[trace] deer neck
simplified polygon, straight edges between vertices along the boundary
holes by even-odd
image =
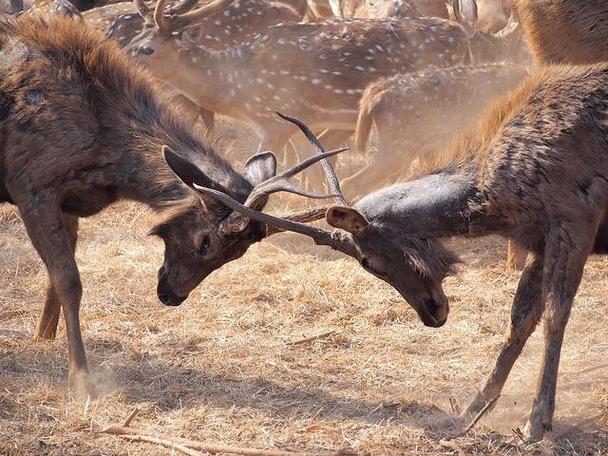
[[[477,184],[477,173],[475,169],[463,169],[453,165],[441,171],[405,183],[392,186],[369,195],[356,204],[355,208],[371,221],[388,226],[393,226],[401,232],[417,238],[439,238],[460,235],[477,235],[486,234],[492,230],[485,212],[485,196]]]
[[[234,115],[230,106],[238,106],[239,93],[244,86],[242,68],[246,68],[247,50],[245,46],[241,46],[227,50],[216,51],[196,46],[189,46],[180,51],[179,58],[180,66],[185,69],[170,77],[177,87],[190,98],[202,107],[208,110],[226,115]]]
[[[154,98],[150,98],[144,103],[120,107],[116,109],[109,108],[102,122],[108,121],[112,128],[106,128],[108,134],[104,141],[114,150],[115,160],[103,169],[104,178],[115,190],[118,198],[130,199],[146,204],[156,211],[161,210],[195,196],[194,191],[187,187],[171,170],[162,157],[162,145],[166,146],[190,159],[214,180],[216,189],[228,192],[243,202],[251,189],[251,184],[218,154],[209,143],[193,135],[191,129],[182,124],[172,111]]]

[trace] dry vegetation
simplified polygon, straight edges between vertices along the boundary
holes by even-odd
[[[454,244],[466,260],[460,274],[445,285],[453,307],[448,325],[440,329],[425,328],[396,292],[363,271],[354,262],[293,235],[282,235],[251,248],[245,257],[212,274],[179,308],[165,308],[156,299],[156,271],[162,259],[162,243],[145,235],[154,216],[143,207],[124,203],[82,223],[78,256],[84,287],[82,316],[85,341],[102,396],[83,402],[70,397],[66,388],[67,352],[63,322],[57,341],[32,343],[31,337],[44,295],[46,271],[30,244],[17,212],[3,205],[0,214],[0,455],[141,455],[168,454],[172,451],[145,443],[126,442],[114,436],[98,433],[101,427],[124,420],[135,407],[140,410],[135,426],[197,440],[250,447],[296,449],[313,455],[350,447],[358,454],[382,455],[399,454],[519,454],[519,450],[508,445],[513,427],[522,425],[529,409],[538,368],[541,333],[535,334],[518,362],[496,407],[469,435],[447,442],[443,439],[459,429],[449,402],[452,397],[463,406],[491,369],[505,331],[518,274],[503,271],[504,241],[496,238],[460,241]],[[608,261],[598,257],[590,260],[568,329],[561,368],[555,431],[543,445],[527,450],[530,454],[608,455],[608,388],[604,381],[608,372],[605,295]],[[308,343],[290,343],[331,330],[333,335]]]

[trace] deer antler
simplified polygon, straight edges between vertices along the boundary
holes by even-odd
[[[244,204],[245,207],[254,208],[258,206],[260,202],[273,193],[283,191],[311,198],[320,199],[336,197],[339,195],[333,194],[320,194],[302,189],[288,182],[290,178],[319,161],[338,154],[349,149],[347,148],[342,148],[310,157],[282,173],[260,183],[254,187]],[[223,225],[224,231],[232,233],[238,233],[244,230],[249,222],[249,217],[241,211],[235,211],[227,217]]]
[[[335,194],[337,204],[348,206],[348,203],[341,190],[339,180],[333,167],[327,159],[324,158],[320,161],[323,168],[328,184],[331,193]],[[276,113],[282,118],[298,126],[313,146],[317,155],[325,154],[325,150],[317,137],[301,120],[281,113],[277,111]]]
[[[182,8],[172,11],[173,15],[165,15],[165,9],[169,0],[158,0],[154,12],[154,21],[161,32],[169,34],[177,30],[183,30],[194,26],[203,19],[214,15],[222,11],[231,5],[236,0],[213,0],[202,6],[194,10],[181,14],[177,14]],[[185,4],[187,9],[191,3],[187,0],[181,5]]]

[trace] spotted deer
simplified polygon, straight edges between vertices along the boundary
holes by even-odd
[[[79,311],[82,289],[79,271],[74,256],[78,235],[78,219],[96,214],[117,200],[133,200],[151,207],[158,215],[158,221],[151,233],[161,238],[165,245],[165,258],[158,274],[158,297],[165,305],[178,306],[206,276],[226,263],[243,255],[250,245],[262,239],[268,230],[258,222],[229,224],[230,209],[211,198],[201,197],[190,186],[195,181],[220,190],[257,209],[263,208],[269,194],[280,188],[290,188],[285,179],[320,158],[314,157],[296,169],[276,176],[276,158],[270,153],[256,154],[246,164],[243,172],[236,172],[205,138],[194,135],[152,89],[148,76],[112,43],[75,20],[58,15],[46,18],[30,16],[0,18],[0,123],[2,142],[0,149],[0,203],[10,203],[18,207],[29,236],[46,267],[49,277],[45,304],[35,331],[36,338],[51,339],[55,337],[61,307],[65,318],[69,352],[70,379],[82,388],[87,386],[87,362],[80,329]],[[179,179],[172,170],[180,170],[186,160],[191,167]]]
[[[416,179],[372,193],[351,207],[341,202],[326,211],[326,221],[338,230],[332,233],[310,225],[290,222],[243,206],[229,196],[203,185],[195,185],[205,196],[214,197],[250,219],[309,236],[318,244],[331,247],[357,259],[366,270],[395,287],[429,326],[441,326],[446,322],[449,306],[442,289],[443,278],[450,272],[457,257],[442,245],[441,239],[454,236],[481,236],[497,234],[515,241],[531,252],[521,276],[513,304],[509,329],[495,365],[484,387],[464,412],[463,417],[473,417],[499,395],[512,367],[543,315],[544,343],[542,363],[534,401],[524,433],[529,441],[538,441],[552,428],[560,354],[565,330],[587,258],[592,253],[607,253],[608,163],[605,159],[608,147],[608,62],[589,66],[549,66],[539,68],[516,89],[495,105],[478,125],[465,131],[440,162]]]
[[[353,130],[356,122],[359,100],[366,86],[375,80],[388,75],[417,71],[424,68],[453,66],[467,61],[471,53],[481,59],[502,60],[510,50],[507,39],[477,33],[472,36],[459,24],[437,18],[412,18],[377,20],[349,20],[318,23],[278,25],[261,32],[242,45],[226,51],[216,52],[188,41],[175,39],[165,22],[173,19],[163,14],[165,0],[159,0],[155,15],[157,27],[132,42],[131,51],[155,76],[179,88],[193,100],[207,109],[245,121],[255,127],[261,139],[260,150],[281,151],[296,129],[284,127],[274,114],[275,109],[291,113],[307,121],[313,128]]]
[[[496,64],[476,66],[463,66],[412,73],[381,79],[371,84],[363,93],[354,136],[354,152],[367,155],[367,166],[342,181],[342,188],[349,197],[356,199],[374,189],[407,176],[414,159],[432,160],[435,154],[442,153],[461,130],[475,122],[498,96],[515,87],[527,74],[526,67],[510,64]],[[377,134],[378,151],[374,153],[368,152],[367,147],[374,126]]]

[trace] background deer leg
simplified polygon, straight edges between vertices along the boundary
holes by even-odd
[[[509,240],[507,248],[507,261],[506,265],[507,269],[512,270],[522,270],[525,265],[528,252],[525,248],[523,248],[513,241]]]
[[[544,351],[540,377],[531,413],[524,432],[531,442],[541,440],[545,431],[550,431],[555,407],[555,399],[557,379],[562,344],[566,325],[569,318],[573,300],[581,280],[586,260],[592,248],[597,228],[597,223],[593,230],[589,230],[584,236],[573,237],[574,227],[570,224],[571,232],[562,228],[547,241],[545,257],[546,261],[543,284],[543,296],[545,300],[544,323]]]
[[[485,405],[500,393],[509,374],[517,358],[521,352],[526,342],[538,324],[542,311],[542,296],[543,258],[530,253],[530,258],[522,273],[512,307],[510,325],[505,341],[492,371],[482,391],[478,393],[463,414],[463,418],[469,420],[478,414]]]
[[[88,369],[86,357],[80,329],[79,310],[82,292],[82,288],[79,273],[74,255],[69,231],[66,227],[62,216],[59,210],[53,211],[54,201],[38,200],[34,206],[20,205],[21,214],[29,236],[33,244],[46,266],[48,271],[51,283],[63,310],[66,326],[69,354],[69,374],[70,382],[78,388],[79,392],[85,392]]]
[[[47,288],[45,304],[37,324],[34,336],[35,339],[55,339],[59,317],[61,304],[49,276],[49,284]],[[63,214],[64,227],[68,233],[73,254],[75,253],[78,237],[78,217]]]

